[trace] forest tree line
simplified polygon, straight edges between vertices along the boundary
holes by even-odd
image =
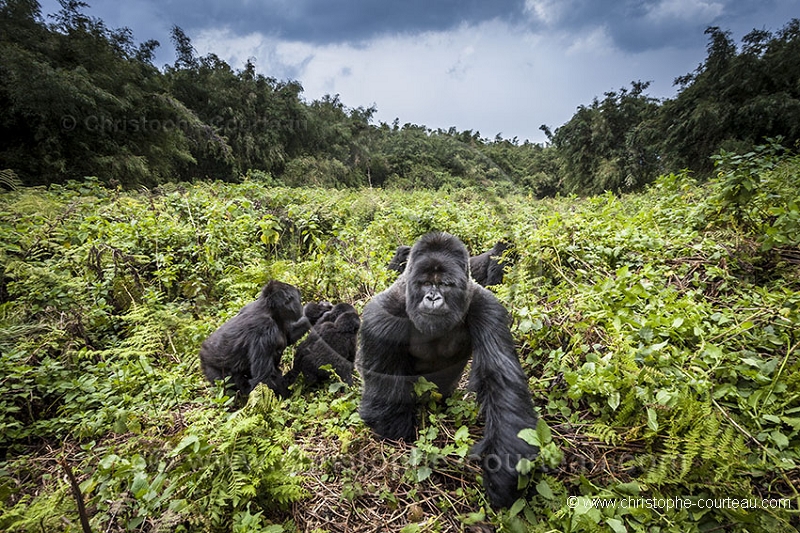
[[[247,177],[290,186],[433,188],[478,185],[504,190],[522,190],[541,196],[634,191],[666,172],[690,169],[702,178],[713,171],[712,156],[723,151],[745,153],[768,138],[780,138],[783,146],[796,146],[800,138],[800,19],[792,19],[779,31],[753,30],[737,46],[729,32],[717,27],[708,28],[707,58],[696,70],[675,80],[678,91],[673,99],[658,100],[646,94],[650,82],[637,81],[578,107],[571,120],[554,129],[542,124],[548,143],[482,137],[480,132],[436,129],[414,124],[374,122],[375,107],[348,108],[336,95],[306,102],[300,82],[264,76],[250,60],[238,71],[213,53],[198,57],[189,37],[177,26],[171,32],[177,60],[160,70],[153,64],[158,41],[136,42],[129,28],[109,29],[101,20],[84,14],[85,4],[77,0],[62,0],[62,9],[47,22],[36,0],[0,0],[0,186],[50,184],[91,176],[121,187],[151,186],[170,181],[206,179],[237,181]]]

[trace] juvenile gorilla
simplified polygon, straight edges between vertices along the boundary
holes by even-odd
[[[201,368],[210,383],[230,376],[234,388],[246,397],[259,382],[266,383],[273,391],[283,396],[287,394],[279,368],[280,358],[285,348],[295,342],[310,329],[311,323],[303,314],[300,292],[295,286],[273,280],[264,286],[257,300],[248,304],[210,335],[202,344],[200,350]]]
[[[508,243],[501,241],[495,244],[490,250],[476,256],[470,258],[470,272],[473,279],[481,285],[485,287],[501,284],[504,276],[504,265],[497,261],[509,247]]]
[[[325,365],[330,365],[342,381],[351,385],[356,351],[357,334],[361,323],[358,313],[352,305],[345,303],[339,303],[321,317],[317,323],[311,330],[307,338],[296,347],[293,368],[283,377],[287,387],[295,382],[301,373],[305,376],[306,383],[313,387],[330,379],[329,371],[319,368]]]
[[[413,385],[421,375],[435,383],[445,396],[453,392],[468,361],[472,357],[470,388],[476,391],[485,423],[484,436],[472,451],[483,458],[484,484],[492,505],[507,508],[518,496],[518,477],[515,467],[520,458],[534,458],[539,450],[517,437],[519,430],[535,427],[537,421],[526,379],[516,354],[506,310],[493,294],[468,278],[469,256],[463,243],[456,237],[443,233],[432,233],[422,237],[412,248],[405,273],[389,288],[372,299],[363,310],[358,363],[364,383],[360,412],[362,419],[382,438],[414,440],[416,427]]]
[[[329,302],[325,301],[313,302],[306,303],[303,309],[303,315],[308,319],[312,326],[318,322],[320,318],[332,309],[333,305]]]

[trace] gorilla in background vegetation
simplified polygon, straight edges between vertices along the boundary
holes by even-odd
[[[479,255],[470,258],[470,272],[473,279],[481,285],[485,287],[501,284],[503,280],[504,272],[504,266],[508,261],[499,262],[498,258],[502,259],[503,253],[509,248],[509,244],[500,240],[489,250]]]
[[[246,397],[258,383],[263,382],[279,395],[287,395],[279,368],[280,358],[285,348],[294,343],[311,328],[311,323],[303,314],[300,292],[295,286],[273,280],[264,286],[257,300],[248,304],[210,335],[202,344],[200,350],[201,367],[208,380],[212,383],[230,376],[233,385],[240,394]]]
[[[422,237],[412,248],[405,273],[389,288],[372,299],[363,310],[358,361],[364,384],[359,411],[363,420],[382,438],[414,441],[416,432],[416,404],[412,387],[421,375],[435,384],[445,397],[453,392],[468,361],[472,357],[470,388],[475,390],[485,423],[483,438],[472,451],[483,458],[484,485],[493,506],[509,507],[519,495],[516,465],[520,458],[534,459],[539,450],[517,436],[521,429],[536,427],[537,417],[534,412],[527,380],[516,354],[506,310],[493,294],[469,278],[469,256],[465,246],[457,237],[444,233],[431,233]]]
[[[388,264],[386,269],[397,271],[395,272],[402,273],[405,269],[409,254],[411,250],[411,247],[406,245],[398,246],[394,255]]]
[[[311,330],[307,338],[296,347],[292,369],[284,377],[286,387],[296,382],[301,372],[305,377],[306,383],[313,387],[330,379],[329,371],[320,368],[325,365],[330,365],[343,382],[352,385],[352,377],[356,352],[357,333],[362,323],[355,308],[347,303],[340,303],[324,314]]]

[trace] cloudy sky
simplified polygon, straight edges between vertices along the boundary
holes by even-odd
[[[175,61],[169,29],[176,24],[190,37],[199,55],[214,53],[238,69],[251,57],[260,73],[279,79],[297,79],[304,88],[304,96],[309,102],[326,94],[337,94],[348,107],[377,106],[376,121],[423,124],[429,127],[479,131],[483,137],[501,136],[543,143],[542,123],[554,129],[571,119],[577,107],[638,80],[652,82],[648,94],[661,99],[675,96],[674,79],[694,70],[706,58],[706,28],[713,25],[729,31],[737,44],[752,28],[777,31],[793,18],[800,18],[800,0],[464,0],[411,0],[401,1],[355,0],[85,0],[91,5],[85,12],[104,21],[110,28],[129,27],[137,41],[155,39],[162,43],[155,62],[159,66]],[[59,11],[58,0],[42,0],[42,12],[46,15]]]

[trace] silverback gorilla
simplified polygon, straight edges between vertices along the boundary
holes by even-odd
[[[201,368],[210,383],[231,376],[234,388],[246,397],[258,383],[263,382],[279,395],[287,396],[279,368],[280,358],[285,348],[294,343],[311,328],[311,322],[303,314],[300,292],[295,286],[273,280],[264,286],[258,299],[248,304],[210,335],[202,344],[200,350]]]
[[[323,315],[310,331],[308,336],[296,348],[292,369],[283,377],[287,387],[295,382],[302,372],[306,382],[311,388],[330,379],[329,372],[320,368],[325,365],[330,365],[341,380],[352,386],[357,337],[361,321],[355,308],[347,303],[338,303],[329,311]]]
[[[483,458],[484,485],[493,506],[509,507],[519,495],[516,465],[520,458],[534,459],[539,450],[517,437],[520,430],[535,427],[537,422],[526,377],[516,355],[506,310],[493,294],[469,279],[469,256],[465,246],[457,237],[444,233],[431,233],[422,237],[412,248],[405,271],[392,286],[372,299],[363,310],[360,342],[359,363],[364,385],[360,409],[361,418],[382,438],[412,441],[415,437],[416,424],[413,385],[420,375],[436,384],[443,395],[452,394],[468,361],[472,357],[470,388],[475,390],[485,423],[483,438],[472,451]]]

